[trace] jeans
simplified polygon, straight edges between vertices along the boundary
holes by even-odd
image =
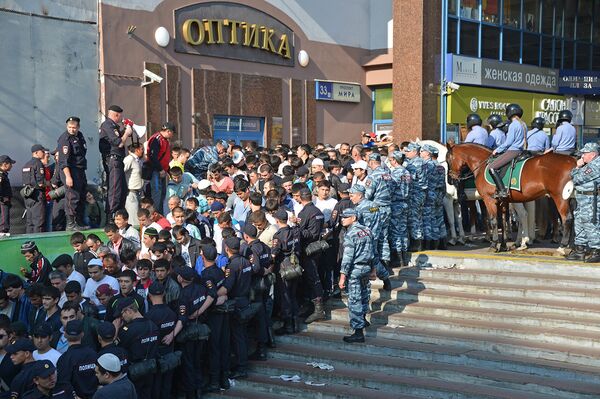
[[[158,213],[163,214],[163,204],[165,200],[166,190],[165,178],[160,176],[160,171],[153,171],[152,176],[150,181],[151,197],[153,201],[155,209]]]

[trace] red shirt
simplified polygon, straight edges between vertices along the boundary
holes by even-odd
[[[151,136],[148,140],[148,149],[147,147],[148,160],[152,163],[154,170],[158,171],[162,169],[166,172],[170,171],[169,170],[169,164],[171,160],[171,150],[169,141],[162,136],[159,131]]]

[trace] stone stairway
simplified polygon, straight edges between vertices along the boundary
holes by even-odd
[[[349,332],[346,299],[329,302],[328,320],[304,326],[302,333],[278,338],[277,348],[270,351],[268,362],[252,362],[249,379],[237,381],[234,388],[210,397],[243,398],[444,398],[505,398],[509,399],[568,398],[600,398],[600,381],[597,376],[600,369],[600,267],[585,264],[565,263],[558,259],[537,260],[496,257],[466,257],[440,252],[431,252],[416,258],[417,266],[396,270],[392,292],[383,291],[379,281],[372,283],[370,323],[365,344],[346,344],[340,338]],[[335,367],[333,372],[310,367],[306,362],[323,362]],[[300,375],[302,382],[287,382],[269,377],[283,375]],[[307,380],[325,386],[306,385]]]

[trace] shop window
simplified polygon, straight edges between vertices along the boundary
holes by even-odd
[[[457,54],[457,20],[453,18],[448,18],[447,45],[447,52],[450,53]]]
[[[475,20],[479,20],[479,8],[478,6],[479,0],[462,0],[460,9],[462,14],[460,14],[461,18],[471,19]]]
[[[481,56],[484,58],[495,59],[499,59],[499,36],[500,30],[497,28],[492,26],[482,25],[482,45],[481,43],[482,51]]]
[[[542,0],[542,33],[546,34],[551,35],[553,34],[554,20],[554,0]]]
[[[508,29],[504,29],[503,44],[503,61],[520,62],[520,40],[521,32],[516,30]]]
[[[564,29],[563,34],[566,39],[573,39],[574,37],[575,22],[577,10],[571,3],[569,6],[565,7],[564,12],[564,16],[563,23]]]
[[[525,64],[535,65],[539,65],[540,36],[536,34],[527,33],[523,33],[523,47],[522,62]]]
[[[580,69],[587,70],[591,69],[591,45],[586,43],[578,42],[576,44],[576,69]]]
[[[592,15],[593,0],[579,0],[578,6],[577,21],[577,27],[576,32],[578,41],[591,42]]]
[[[557,69],[561,69],[562,67],[562,40],[558,39],[555,39],[555,46],[554,61],[554,65],[553,67]]]
[[[575,47],[575,43],[572,41],[565,40],[563,46],[563,64],[562,68],[565,69],[574,69],[574,59],[575,51],[574,53]]]
[[[553,59],[554,61],[553,52],[553,41],[554,41],[553,37],[547,36],[543,36],[542,39],[541,62],[541,67],[552,68],[553,66]]]
[[[504,0],[504,22],[503,20],[504,25],[512,28],[519,29],[521,25],[520,21],[521,21],[521,0]]]
[[[379,88],[374,90],[374,97],[375,101],[374,110],[374,120],[389,120],[393,119],[393,99],[392,88]]]
[[[539,32],[539,13],[540,9],[539,0],[524,0],[523,5],[523,26],[526,31],[533,32]]]
[[[482,14],[483,22],[494,24],[499,24],[499,0],[482,0]]]
[[[600,71],[600,46],[594,46],[593,51],[592,65],[592,69],[596,71]]]
[[[459,0],[449,0],[448,3],[448,14],[451,15],[456,15],[457,9],[457,1]]]
[[[463,21],[461,22],[460,41],[460,54],[477,57],[478,55],[478,30],[479,24]]]

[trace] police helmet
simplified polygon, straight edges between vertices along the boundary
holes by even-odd
[[[477,125],[481,126],[482,124],[482,120],[480,116],[477,114],[473,113],[468,115],[466,121],[468,129],[469,128],[470,128]]]
[[[564,121],[571,122],[573,117],[573,115],[571,111],[567,110],[561,110],[558,115],[557,124],[559,124]]]
[[[544,118],[542,117],[538,117],[534,118],[531,124],[532,127],[541,130],[543,130],[545,126],[546,122]]]
[[[510,103],[506,108],[506,115],[508,119],[510,119],[514,116],[522,117],[523,115],[523,110],[520,105],[514,103]]]
[[[511,122],[508,120],[504,121],[503,121],[498,124],[497,128],[502,130],[505,134],[506,133],[508,132],[508,128]]]
[[[493,128],[497,128],[499,124],[503,123],[502,122],[502,118],[500,115],[496,114],[491,114],[488,119],[488,124]]]

